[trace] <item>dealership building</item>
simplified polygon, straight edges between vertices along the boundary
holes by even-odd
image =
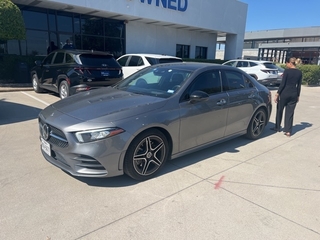
[[[296,28],[280,29],[256,31],[245,32],[243,51],[242,54],[242,58],[247,59],[268,60],[276,62],[284,63],[287,57],[293,57],[300,58],[304,64],[315,64],[320,65],[320,29],[319,25],[314,27]],[[219,49],[219,45],[224,46],[226,39],[223,37],[218,38],[218,46],[216,58],[224,59],[224,49]]]
[[[80,49],[106,51],[112,53],[117,57],[127,53],[157,53],[189,58],[215,59],[216,53],[217,40],[220,36],[225,38],[225,45],[224,58],[228,59],[240,57],[242,53],[247,13],[247,4],[237,0],[100,0],[12,0],[20,9],[25,23],[26,31],[26,40],[8,42],[8,53],[22,55],[46,55],[48,46],[52,40],[60,49],[68,39],[72,41],[76,48]]]

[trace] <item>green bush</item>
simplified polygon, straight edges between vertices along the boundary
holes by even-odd
[[[320,82],[320,66],[318,65],[300,65],[298,68],[302,71],[303,75],[303,84],[308,85],[318,85]]]

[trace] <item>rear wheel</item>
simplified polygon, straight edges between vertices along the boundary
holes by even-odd
[[[153,129],[143,133],[139,135],[133,140],[128,149],[125,157],[124,166],[124,172],[129,176],[134,179],[139,181],[143,181],[151,178],[158,173],[163,166],[167,160],[169,156],[169,147],[168,142],[165,136],[160,130]]]
[[[70,95],[69,86],[67,82],[68,81],[63,81],[60,83],[59,90],[59,94],[61,99],[63,99],[69,96]]]
[[[32,85],[35,92],[38,93],[44,92],[44,90],[39,86],[39,82],[38,78],[36,74],[33,74],[32,77]]]
[[[267,121],[266,112],[262,109],[258,109],[254,114],[251,120],[247,129],[247,132],[246,137],[253,140],[258,139],[261,135],[267,123]]]

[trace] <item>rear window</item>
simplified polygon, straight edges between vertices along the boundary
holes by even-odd
[[[156,58],[146,57],[146,58],[150,65],[153,65],[161,63],[167,63],[178,62],[182,62],[182,59],[170,58],[159,58],[161,59]]]
[[[275,64],[271,63],[263,63],[264,66],[269,69],[274,69],[278,70],[277,66]]]
[[[85,54],[81,54],[80,57],[80,59],[83,65],[97,66],[102,67],[120,67],[120,66],[113,56],[109,55],[99,55]]]

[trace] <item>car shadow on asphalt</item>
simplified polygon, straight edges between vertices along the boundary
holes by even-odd
[[[28,121],[28,120],[37,119],[37,118],[39,114],[42,109],[28,106],[21,104],[6,101],[6,99],[0,99],[0,126],[3,125],[21,122]]]
[[[204,149],[172,160],[168,161],[156,177],[162,176],[169,173],[186,167],[197,163],[207,159],[221,154],[226,152],[233,153],[239,153],[238,148],[246,145],[251,143],[254,140],[247,139],[244,135],[236,138]],[[125,175],[120,176],[107,178],[95,178],[77,177],[73,177],[76,179],[90,186],[101,187],[124,187],[134,185],[140,183],[140,182],[132,179]],[[276,132],[269,129],[275,125],[269,122],[260,138],[257,140],[268,137]]]

